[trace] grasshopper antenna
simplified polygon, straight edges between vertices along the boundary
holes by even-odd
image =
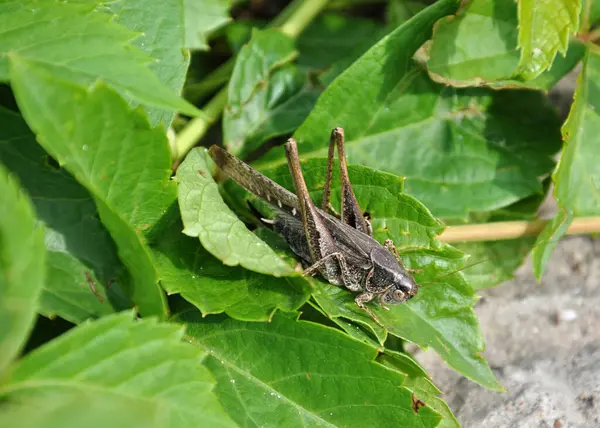
[[[425,286],[436,282],[442,279],[467,269],[478,265],[493,260],[491,259],[486,259],[479,261],[463,267],[444,275],[426,283],[422,284],[419,285],[421,286]]]

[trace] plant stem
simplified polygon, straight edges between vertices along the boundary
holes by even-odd
[[[205,134],[210,127],[217,121],[226,105],[227,101],[227,88],[225,87],[218,92],[206,105],[203,110],[203,114],[192,119],[186,126],[177,136],[173,145],[172,158],[175,164],[181,161],[187,153]],[[277,24],[282,20],[282,16],[287,18],[281,25],[281,30],[292,38],[296,38],[327,4],[329,0],[296,0],[281,12],[280,16],[276,17],[272,24]],[[227,72],[229,66],[233,71],[233,61],[232,65],[224,64],[221,68],[220,73]]]
[[[438,238],[442,241],[451,243],[462,242],[487,241],[507,240],[528,236],[538,236],[550,220],[537,220],[529,222],[525,221],[501,222],[497,222],[456,226],[449,226],[445,230]],[[600,217],[583,217],[579,218],[575,218],[566,233],[570,235],[575,234],[584,234],[600,232]]]
[[[226,104],[227,98],[227,91],[225,87],[215,95],[206,105],[202,111],[203,114],[192,119],[180,133],[176,136],[175,143],[172,147],[172,158],[176,163],[182,160],[185,155],[194,147],[197,142],[217,120],[221,114]]]
[[[295,9],[289,19],[286,20],[281,26],[281,30],[292,38],[296,38],[308,25],[327,4],[329,0],[305,0]]]
[[[195,104],[203,97],[211,93],[226,84],[231,76],[236,58],[232,58],[221,65],[199,82],[187,86],[184,90],[185,97],[190,103]]]

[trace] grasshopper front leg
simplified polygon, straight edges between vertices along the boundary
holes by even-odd
[[[303,276],[313,276],[323,267],[333,259],[337,260],[341,275],[341,282],[333,285],[342,285],[349,289],[350,291],[357,292],[363,291],[363,286],[361,282],[362,276],[362,271],[350,267],[346,262],[345,256],[342,253],[336,252],[328,255],[323,258],[304,270]]]
[[[370,301],[376,296],[372,291],[365,291],[365,286],[356,275],[359,272],[354,272],[347,266],[344,255],[340,253],[332,253],[317,262],[305,270],[303,276],[311,276],[317,273],[319,269],[323,264],[327,263],[329,259],[337,258],[341,271],[341,279],[343,280],[343,284],[336,284],[339,285],[343,285],[350,290],[356,292],[363,292],[354,299],[357,306],[368,313],[379,326],[384,327],[378,319],[374,312],[364,304]],[[387,306],[382,308],[388,310]],[[362,281],[367,282],[366,278]]]
[[[331,189],[333,163],[333,159],[335,154],[335,148],[337,145],[340,168],[340,178],[342,190],[341,201],[341,220],[345,223],[366,234],[372,237],[372,229],[370,224],[363,214],[358,203],[352,188],[349,177],[344,147],[344,132],[341,127],[337,127],[331,133],[328,156],[328,160],[322,206],[323,211],[328,211]]]

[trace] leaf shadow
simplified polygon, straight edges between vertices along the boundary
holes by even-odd
[[[35,142],[35,138],[21,118],[15,114],[13,118],[14,122],[8,133],[12,135],[0,144],[0,161],[17,177],[24,188],[29,194],[35,207],[37,217],[45,226],[45,245],[48,251],[68,254],[90,270],[82,272],[78,284],[89,289],[102,302],[101,293],[107,297],[110,305],[117,310],[132,307],[118,280],[123,273],[123,267],[116,253],[116,247],[111,237],[100,221],[93,197],[72,175],[62,168]],[[103,291],[98,295],[98,289]]]

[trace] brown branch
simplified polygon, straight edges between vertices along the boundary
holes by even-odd
[[[523,221],[495,222],[482,224],[475,224],[456,226],[448,226],[445,230],[438,238],[442,241],[451,243],[460,242],[489,241],[506,240],[529,236],[538,236],[550,220],[536,220],[531,222]],[[581,218],[575,218],[565,234],[587,234],[600,232],[600,217],[583,217]]]

